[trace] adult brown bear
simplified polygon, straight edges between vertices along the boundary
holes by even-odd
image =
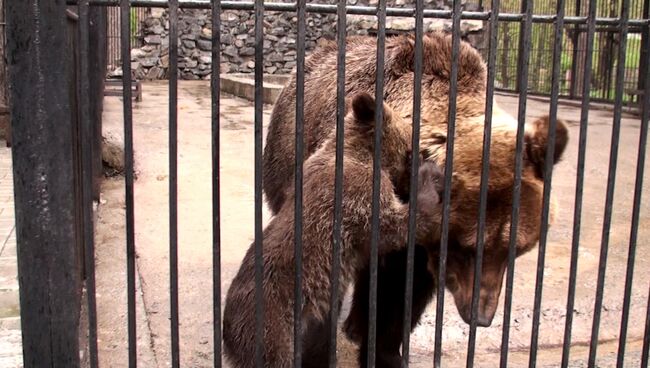
[[[462,41],[458,58],[458,86],[453,170],[458,179],[452,185],[453,198],[451,208],[446,286],[452,292],[458,311],[465,321],[469,321],[475,258],[486,87],[486,66],[479,54],[468,44]],[[485,237],[484,261],[482,270],[478,320],[479,326],[489,326],[497,308],[507,261],[513,186],[517,121],[495,106],[493,116]],[[421,115],[422,119],[421,146],[431,159],[444,166],[447,146],[438,139],[447,132],[448,89],[452,62],[451,51],[451,36],[440,33],[429,33],[423,40],[424,50]],[[334,129],[336,109],[336,62],[337,44],[326,41],[308,58],[305,68],[305,99],[304,124],[305,158],[309,157]],[[271,118],[264,155],[264,190],[271,209],[275,214],[284,201],[293,180],[295,110],[295,77],[284,90],[277,101]],[[542,201],[544,159],[547,145],[548,119],[544,117],[526,126],[519,223],[516,246],[518,256],[534,248],[539,238]],[[399,366],[399,347],[401,343],[401,316],[403,295],[404,251],[384,256],[380,262],[378,291],[377,366]],[[414,41],[412,36],[403,35],[386,39],[384,100],[401,118],[410,119],[412,112]],[[376,65],[376,39],[369,37],[349,37],[346,48],[346,94],[365,91],[374,95]],[[416,253],[416,277],[414,282],[413,325],[417,322],[433,294],[437,264],[437,240],[433,238],[430,244],[421,244]],[[346,332],[364,348],[366,336],[367,284],[363,271],[358,275],[351,314],[346,322]],[[568,130],[563,122],[557,121],[554,163],[560,159],[568,140]],[[421,261],[424,254],[428,255],[428,262]]]

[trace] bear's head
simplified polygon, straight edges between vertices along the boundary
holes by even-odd
[[[423,40],[423,75],[421,114],[422,118],[421,150],[443,168],[447,154],[447,146],[436,138],[447,131],[450,79],[453,59],[458,63],[454,146],[452,192],[446,285],[452,293],[459,313],[467,323],[470,319],[476,252],[485,116],[487,76],[485,63],[479,53],[468,43],[461,42],[457,58],[452,58],[452,36],[441,33],[429,33]],[[497,308],[508,258],[513,197],[516,141],[518,122],[495,105],[492,116],[492,121],[487,202],[485,218],[484,247],[479,302],[478,325],[490,326]],[[526,125],[524,138],[522,174],[516,242],[516,254],[520,255],[532,249],[539,241],[543,198],[543,180],[549,133],[549,118],[544,117]],[[404,85],[412,84],[415,42],[413,36],[399,36],[388,44],[386,59],[389,80],[404,80]],[[566,125],[558,120],[556,124],[553,163],[558,162],[567,144],[568,132]],[[404,117],[410,116],[411,96],[410,92],[396,98],[395,115],[399,113]],[[438,257],[431,257],[430,268],[437,274]],[[434,256],[438,251],[438,243],[434,241],[429,247]],[[402,86],[402,90],[412,90]]]
[[[394,114],[392,109],[387,104],[383,104],[382,136],[381,147],[381,166],[390,176],[399,197],[408,199],[408,183],[410,171],[410,163],[409,159],[411,154],[412,136],[411,125],[405,120]],[[353,150],[361,148],[364,152],[374,153],[375,132],[376,124],[376,99],[366,92],[360,92],[346,100],[346,111],[349,112],[346,117],[345,136],[347,148],[353,146]]]
[[[450,211],[450,222],[446,285],[453,295],[459,313],[466,322],[470,322],[476,255],[482,156],[482,126],[467,131],[465,135],[456,138],[454,150],[454,179],[452,183],[452,199]],[[477,320],[479,326],[489,326],[497,309],[508,259],[513,200],[516,141],[515,137],[516,131],[501,131],[493,130],[483,239],[484,247]],[[539,240],[543,202],[543,183],[549,136],[549,117],[543,117],[526,126],[522,156],[522,173],[518,211],[518,223],[515,242],[516,257],[533,249]],[[556,125],[553,164],[559,161],[568,141],[568,130],[564,122],[558,120]],[[435,156],[438,162],[445,162],[438,151]]]

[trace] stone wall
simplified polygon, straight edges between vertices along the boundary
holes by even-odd
[[[181,9],[179,13],[179,56],[178,65],[179,77],[183,79],[209,79],[211,71],[212,57],[211,58],[212,37],[211,12],[207,10]],[[220,72],[225,73],[249,73],[254,71],[254,41],[255,33],[253,12],[225,10],[221,16],[221,59]],[[143,25],[143,47],[131,50],[132,68],[137,79],[159,79],[166,78],[168,73],[169,19],[167,10],[153,8]],[[297,18],[295,13],[275,12],[265,12],[264,21],[264,72],[268,74],[290,73],[296,65]],[[305,42],[307,53],[315,47],[317,40],[323,37],[336,39],[336,14],[326,14],[307,13]],[[373,34],[377,28],[377,22],[374,16],[347,15],[347,35]],[[461,28],[462,36],[478,48],[483,48],[483,21],[463,20]],[[391,34],[414,30],[414,18],[387,17],[387,34]],[[450,30],[452,20],[433,19],[424,19],[425,30]],[[451,4],[444,0],[425,0],[425,9],[449,9]],[[414,0],[388,0],[388,7],[413,7]],[[377,0],[347,0],[350,5],[375,5]],[[463,6],[467,10],[477,10],[476,4],[467,3]],[[329,1],[316,1],[324,4]]]

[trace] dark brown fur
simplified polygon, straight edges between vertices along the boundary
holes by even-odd
[[[304,167],[303,234],[303,313],[300,317],[306,331],[313,325],[325,323],[329,312],[330,292],[331,238],[333,227],[335,152],[336,144],[333,135],[306,161]],[[352,113],[346,118],[343,172],[342,233],[340,295],[344,295],[358,268],[367,263],[369,255],[373,172],[372,161],[375,111],[373,98],[363,92],[352,100]],[[294,203],[292,190],[287,192],[287,200],[264,231],[263,276],[265,318],[264,333],[264,356],[267,367],[290,367],[293,359],[294,241]],[[406,157],[410,150],[411,134],[407,124],[397,117],[386,106],[384,113],[380,199],[380,230],[379,253],[383,254],[406,245],[408,205],[398,200],[392,182],[406,171]],[[253,367],[255,355],[255,335],[254,246],[251,245],[228,292],[224,314],[224,343],[225,353],[235,367]],[[417,238],[422,241],[437,236],[431,224],[439,201],[439,180],[443,176],[434,163],[423,164],[419,173],[420,189],[418,193]]]
[[[453,173],[458,178],[451,187],[453,194],[450,221],[450,263],[447,268],[447,276],[459,313],[467,322],[472,292],[473,262],[477,233],[486,86],[486,67],[481,57],[469,44],[462,42],[458,59],[458,89],[455,128]],[[478,325],[489,326],[494,315],[507,261],[506,252],[509,240],[511,210],[514,175],[517,121],[502,111],[498,106],[494,106],[490,152],[487,207],[485,229],[485,259],[491,264],[483,266]],[[424,38],[424,76],[422,82],[422,121],[421,148],[430,158],[441,166],[445,164],[446,146],[436,138],[447,132],[448,89],[451,66],[451,36],[432,32]],[[293,179],[295,79],[283,91],[273,112],[264,154],[264,190],[272,211],[277,211],[290,193]],[[333,130],[336,111],[336,44],[328,42],[309,58],[305,82],[305,157],[309,157]],[[539,237],[543,184],[542,179],[548,132],[548,118],[544,117],[526,126],[519,223],[516,240],[517,254],[523,254],[534,247]],[[399,36],[386,39],[384,99],[397,115],[408,120],[412,115],[413,67],[414,49],[412,36]],[[363,91],[374,94],[376,39],[369,37],[349,37],[346,49],[346,93]],[[554,164],[560,158],[568,140],[568,132],[564,123],[558,120]],[[428,251],[428,273],[437,276],[437,241],[422,244]],[[401,295],[394,293],[384,300],[402,300]],[[351,331],[358,321],[348,319],[347,324]],[[367,309],[363,303],[354,303],[360,308]],[[382,339],[382,331],[378,326],[378,338]],[[357,311],[351,315],[359,316],[364,314]],[[436,217],[436,224],[440,224],[442,218]],[[379,293],[392,291],[383,291],[380,283]]]

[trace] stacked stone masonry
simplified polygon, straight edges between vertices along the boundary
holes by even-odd
[[[193,80],[210,78],[212,62],[212,25],[210,10],[179,9],[178,73],[181,79]],[[220,73],[250,73],[254,71],[255,38],[254,15],[252,11],[237,11],[227,10],[222,12],[220,33],[221,37],[220,51],[221,58]],[[142,32],[143,46],[132,50],[131,54],[132,68],[137,79],[143,80],[164,79],[168,77],[169,57],[169,17],[167,9],[151,9],[151,12],[143,22]],[[296,13],[270,12],[264,14],[264,74],[284,74],[289,73],[296,67],[297,23]],[[336,39],[336,14],[325,14],[307,13],[305,46],[307,54],[313,49],[320,38]],[[347,35],[358,35],[373,34],[377,28],[376,16],[347,15]],[[480,49],[484,48],[483,21],[464,20],[461,25],[461,36]],[[414,18],[388,17],[386,25],[387,35],[414,30]],[[424,30],[450,30],[451,20],[435,19],[424,19]],[[451,1],[441,0],[424,0],[426,9],[450,9]],[[388,0],[388,7],[413,7],[415,0]],[[347,0],[350,5],[375,5],[377,0]],[[478,5],[469,2],[463,5],[465,10],[478,10]],[[334,3],[336,2],[319,0],[314,3]]]

